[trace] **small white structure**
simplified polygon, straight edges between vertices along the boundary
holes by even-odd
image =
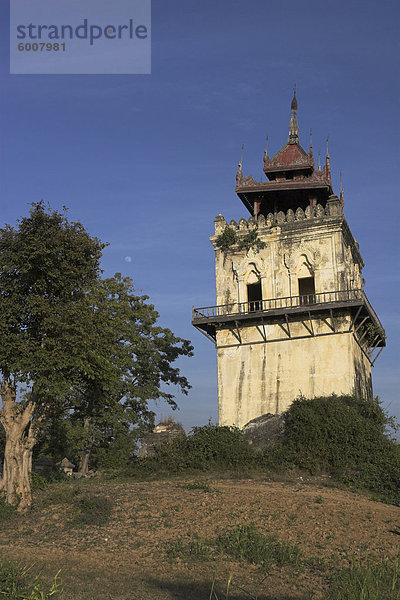
[[[59,465],[61,470],[66,474],[70,476],[73,474],[73,470],[75,465],[69,461],[69,459],[65,457],[60,461]]]

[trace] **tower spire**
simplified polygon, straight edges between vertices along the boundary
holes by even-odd
[[[342,179],[342,170],[340,170],[340,202],[342,209],[344,205],[344,193]]]
[[[288,142],[293,144],[298,142],[298,137],[299,129],[297,119],[297,110],[298,104],[297,106],[296,91],[296,85],[294,85],[294,91],[293,98],[291,104],[291,117],[289,127],[289,138]]]
[[[331,177],[330,158],[328,146],[329,136],[329,134],[326,139],[326,161],[325,168],[328,179],[331,185]]]
[[[312,130],[310,127],[310,141],[309,152],[309,156],[312,161],[313,165],[314,164],[313,153],[312,136]]]
[[[266,137],[266,144],[264,154],[264,158],[265,160],[268,156],[268,134]]]
[[[242,170],[243,160],[244,146],[244,142],[242,145],[240,162],[238,164],[238,170],[236,174],[236,180],[238,186],[243,176]]]

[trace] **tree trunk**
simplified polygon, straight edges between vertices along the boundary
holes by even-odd
[[[32,401],[28,401],[22,408],[16,401],[15,392],[6,380],[0,388],[3,406],[0,416],[0,420],[6,432],[6,440],[4,457],[3,476],[1,485],[7,504],[18,505],[18,510],[22,512],[31,506],[32,498],[29,476],[31,464],[32,450],[36,441],[35,426],[32,419],[36,404]]]
[[[6,496],[6,503],[14,505],[18,505],[19,510],[23,510],[31,505],[31,493],[28,468],[25,451],[21,438],[23,433],[20,427],[13,427],[12,430],[6,430],[7,438],[5,449],[4,468],[5,483],[4,488]]]
[[[80,463],[80,467],[79,472],[82,475],[86,475],[88,471],[90,454],[90,450],[85,450],[82,455]]]
[[[79,471],[80,475],[86,475],[88,471],[91,448],[90,445],[92,440],[92,436],[90,434],[91,421],[90,417],[84,417],[84,431],[87,437],[85,441],[85,448],[82,453],[80,463]]]

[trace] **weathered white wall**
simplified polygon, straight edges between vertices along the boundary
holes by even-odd
[[[219,406],[219,424],[224,425],[235,425],[242,427],[250,420],[266,413],[282,413],[288,408],[295,398],[302,394],[306,397],[312,397],[332,394],[351,394],[357,386],[357,376],[363,386],[370,385],[370,365],[359,348],[352,333],[348,332],[349,320],[343,317],[340,329],[343,333],[332,334],[327,324],[317,318],[312,320],[314,332],[328,334],[320,337],[311,337],[302,322],[290,323],[291,335],[308,335],[306,339],[289,339],[279,325],[264,326],[267,339],[281,339],[260,344],[261,334],[254,326],[240,328],[242,345],[228,329],[220,330],[217,335],[218,394]],[[357,375],[355,358],[359,361]]]

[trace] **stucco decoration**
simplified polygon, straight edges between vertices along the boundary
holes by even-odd
[[[287,222],[293,222],[295,219],[295,215],[293,210],[291,209],[290,208],[287,212],[286,218]]]
[[[298,207],[296,210],[295,215],[295,219],[298,220],[304,220],[305,217],[304,212],[301,207]]]
[[[226,221],[222,214],[220,214],[215,218],[214,222],[215,226],[215,235],[219,234],[223,232],[227,225]]]
[[[248,272],[244,278],[245,283],[248,284],[253,284],[257,283],[261,279],[259,278],[259,274],[253,267],[250,263]]]
[[[363,285],[362,286],[362,281],[360,269],[358,264],[356,263],[354,266],[354,287],[357,289],[362,289]]]
[[[232,268],[237,278],[242,278],[246,276],[250,270],[254,270],[259,278],[264,275],[266,270],[266,266],[264,260],[260,258],[259,254],[254,253],[252,247],[248,252],[246,256],[240,261],[232,261]]]
[[[255,219],[254,216],[251,216],[248,221],[248,227],[251,231],[252,230],[257,228],[257,224]]]
[[[244,230],[248,229],[248,224],[246,220],[247,219],[242,218],[239,220],[238,227],[239,225],[239,230]]]
[[[351,248],[350,246],[346,246],[344,256],[345,263],[350,267],[354,264],[354,262],[352,253]]]
[[[312,273],[318,268],[321,262],[321,254],[319,250],[315,250],[307,244],[302,241],[297,247],[298,248],[293,249],[289,256],[286,256],[286,263],[292,273],[296,273],[298,271],[302,264],[306,264]]]
[[[314,210],[312,206],[310,205],[308,205],[305,210],[305,215],[306,219],[309,219],[313,217],[314,215]]]
[[[314,270],[308,258],[305,254],[302,254],[299,258],[296,271],[297,273],[297,277],[300,278],[309,277],[314,275]]]
[[[284,223],[286,218],[285,215],[286,214],[282,211],[279,211],[277,215],[277,222],[280,224]]]
[[[266,221],[265,216],[261,214],[262,215],[259,215],[257,220],[257,224],[259,228],[262,228],[266,226]]]

